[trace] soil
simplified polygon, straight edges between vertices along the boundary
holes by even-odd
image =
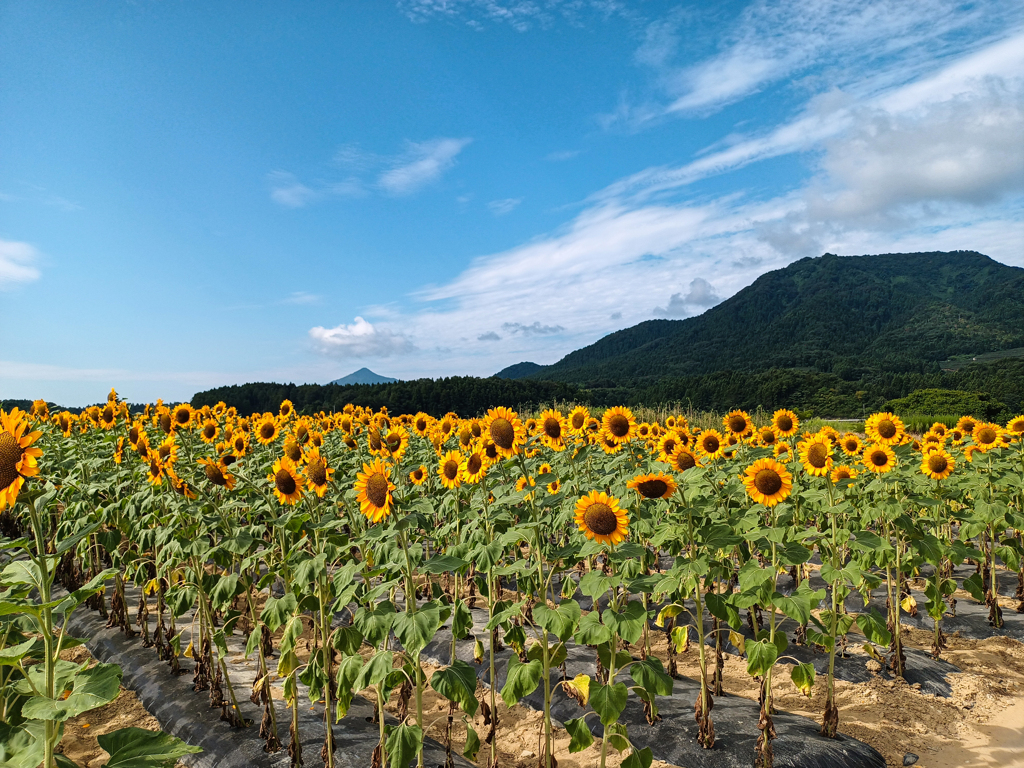
[[[97,737],[121,728],[132,727],[158,731],[162,729],[156,718],[149,714],[139,701],[135,693],[121,686],[119,695],[113,702],[66,721],[63,737],[58,748],[64,755],[83,768],[101,768],[108,760],[109,754],[98,745]],[[95,662],[85,646],[78,646],[61,652],[60,658],[80,664],[88,662],[92,666]],[[176,768],[186,768],[180,762]]]

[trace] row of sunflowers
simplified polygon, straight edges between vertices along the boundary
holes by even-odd
[[[11,724],[0,738],[51,767],[70,708],[41,706],[30,699],[71,700],[82,685],[58,657],[71,639],[56,630],[73,607],[85,602],[129,635],[138,634],[176,674],[184,657],[193,659],[195,684],[234,726],[246,727],[231,678],[225,634],[243,634],[260,671],[249,697],[262,708],[261,735],[269,752],[281,749],[273,686],[283,685],[292,765],[302,764],[298,714],[301,696],[324,705],[324,763],[336,765],[334,728],[359,692],[373,700],[381,730],[374,765],[420,764],[427,729],[421,698],[428,685],[460,713],[467,732],[462,744],[453,744],[450,726],[444,744],[482,765],[497,765],[497,696],[511,706],[538,690],[544,692],[540,765],[554,765],[552,703],[559,695],[577,700],[581,715],[566,722],[573,752],[588,748],[599,734],[602,767],[610,747],[626,755],[622,765],[650,765],[652,749],[634,742],[621,718],[630,695],[640,698],[648,722],[656,722],[659,697],[672,695],[678,655],[697,651],[699,673],[695,738],[708,749],[716,740],[711,707],[722,689],[723,646],[738,646],[761,691],[755,764],[773,764],[772,692],[784,666],[793,685],[808,694],[815,683],[815,666],[787,656],[788,634],[828,658],[821,732],[834,738],[841,722],[834,694],[835,656],[851,636],[899,677],[907,667],[899,629],[901,612],[918,611],[908,580],[924,577],[936,658],[944,646],[942,623],[960,587],[988,606],[991,625],[1002,626],[998,572],[1023,570],[1024,415],[1002,425],[963,417],[952,429],[940,423],[915,437],[892,412],[867,418],[863,434],[802,430],[797,414],[783,408],[760,427],[741,409],[726,414],[719,429],[698,429],[681,416],[639,423],[629,408],[546,410],[531,418],[498,406],[480,418],[400,414],[349,406],[339,413],[298,414],[287,400],[276,413],[242,415],[224,403],[198,409],[159,402],[134,415],[113,390],[105,403],[75,415],[37,402],[29,412],[0,413],[0,528],[8,561],[2,573],[1,653],[14,660],[0,671],[2,704]],[[421,655],[442,633],[451,632],[450,663],[427,679]],[[566,677],[564,662],[573,645],[593,649],[594,673]],[[846,598],[884,588],[884,610],[851,611]],[[125,597],[133,584],[142,588],[134,623]],[[300,659],[297,642],[305,631],[316,651]],[[472,643],[474,664],[457,658],[458,643]],[[479,708],[489,729],[481,741],[473,726]],[[667,652],[654,653],[651,634],[665,633]],[[59,583],[74,599],[63,606],[52,596]],[[954,568],[972,562],[977,572],[958,581]],[[27,685],[36,670],[49,670],[41,686]],[[398,724],[387,725],[385,712],[398,708]],[[501,681],[481,692],[477,681]],[[191,643],[181,649],[186,622]]]

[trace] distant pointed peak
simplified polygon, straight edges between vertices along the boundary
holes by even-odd
[[[398,381],[398,379],[380,375],[365,367],[363,367],[348,375],[330,382],[330,383],[342,386],[356,384],[371,384],[390,383]]]

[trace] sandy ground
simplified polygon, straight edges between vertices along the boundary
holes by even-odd
[[[107,762],[109,754],[98,745],[97,736],[126,727],[134,727],[152,730],[161,730],[159,722],[146,711],[134,692],[122,687],[119,696],[111,703],[68,720],[65,724],[65,732],[58,749],[67,757],[83,768],[99,768]],[[83,645],[61,652],[62,659],[78,663],[93,662],[92,657]],[[180,762],[177,768],[186,768]]]

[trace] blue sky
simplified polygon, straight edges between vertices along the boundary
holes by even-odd
[[[111,385],[132,401],[185,399],[209,386],[263,380],[323,383],[364,366],[390,376],[488,375],[522,359],[546,364],[609,333],[651,318],[696,315],[771,270],[808,255],[970,249],[1024,267],[1024,11],[1019,3],[872,0],[688,4],[602,0],[381,0],[367,3],[0,2],[0,398],[40,397],[74,406],[101,400]]]

